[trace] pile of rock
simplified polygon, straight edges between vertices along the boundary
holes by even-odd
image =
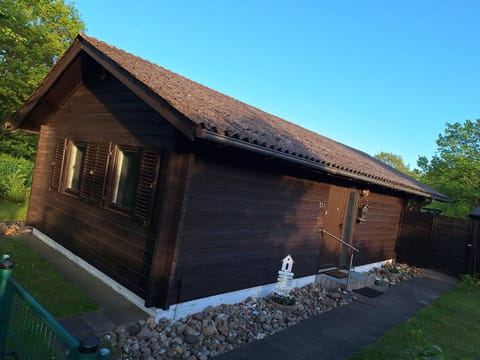
[[[375,277],[375,284],[381,286],[389,286],[394,285],[402,281],[408,280],[421,275],[422,274],[421,270],[413,266],[401,263],[386,263],[380,268],[374,268],[369,271],[368,274]]]
[[[293,289],[290,295],[296,299],[296,304],[290,306],[277,304],[269,297],[256,299],[250,298],[241,303],[230,305],[209,306],[202,311],[173,322],[167,319],[162,319],[157,323],[151,318],[133,325],[117,327],[113,333],[106,335],[106,339],[119,350],[121,359],[139,359],[146,360],[169,359],[205,360],[253,341],[258,340],[282,330],[307,318],[346,304],[352,301],[351,294],[339,290],[326,290],[312,284],[301,288]]]
[[[31,229],[30,227],[26,227],[24,222],[1,221],[0,221],[0,235],[11,236],[23,234],[27,233],[31,233]]]

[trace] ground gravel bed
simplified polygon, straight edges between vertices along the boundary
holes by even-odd
[[[163,318],[157,324],[152,317],[130,325],[121,325],[105,336],[105,340],[118,350],[120,359],[128,359],[155,360],[164,359],[205,360],[239,347],[250,342],[262,339],[310,317],[350,303],[356,298],[351,293],[338,289],[328,290],[316,284],[311,284],[304,287],[292,289],[290,296],[296,300],[295,305],[280,305],[273,301],[274,295],[259,299],[248,298],[243,302],[231,305],[209,306],[202,311],[174,321]],[[385,264],[384,266],[370,270],[368,274],[375,277],[377,285],[390,286],[421,275],[421,271],[417,268],[402,264]]]
[[[0,221],[0,235],[11,236],[13,236],[23,234],[28,234],[32,232],[32,231],[31,227],[25,226],[25,222],[11,221]]]
[[[376,280],[375,283],[376,285],[386,287],[394,285],[403,281],[411,279],[422,275],[421,269],[402,263],[387,263],[379,268],[375,268],[371,269],[368,273],[370,276],[374,276]]]
[[[249,298],[244,302],[232,305],[220,305],[216,307],[207,307],[203,311],[186,317],[174,322],[162,318],[156,325],[152,318],[140,321],[134,325],[117,327],[113,333],[107,335],[108,340],[121,351],[120,359],[174,359],[205,360],[253,341],[258,340],[282,330],[307,318],[352,302],[352,294],[339,290],[328,290],[318,287],[314,283],[301,288],[296,288],[291,291],[290,295],[296,299],[296,305],[279,305],[272,300],[272,296],[257,299]]]

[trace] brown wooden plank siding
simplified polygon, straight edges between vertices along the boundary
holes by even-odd
[[[167,293],[169,289],[169,284],[173,281],[175,275],[176,265],[175,256],[178,252],[179,236],[182,226],[181,221],[182,209],[182,205],[185,199],[185,194],[188,193],[189,174],[194,158],[194,154],[177,149],[165,155],[164,165],[161,174],[161,181],[164,185],[163,190],[163,195],[158,198],[158,205],[159,213],[156,240],[153,256],[154,260],[151,268],[148,295],[146,299],[146,306],[155,306],[167,309]]]
[[[329,185],[292,177],[267,169],[264,164],[247,166],[248,161],[230,163],[198,155],[190,175],[188,193],[185,200],[182,218],[182,230],[179,234],[174,277],[171,282],[168,301],[174,303],[268,283],[275,282],[282,258],[290,253],[295,260],[294,271],[296,277],[316,274],[320,255],[320,240],[318,231],[324,212],[319,210],[319,204],[328,200]]]
[[[156,149],[160,152],[172,148],[175,135],[174,128],[114,77],[87,62],[88,75],[70,96],[61,105],[42,128],[40,138],[28,217],[28,222],[64,246],[141,296],[145,296],[149,277],[158,216],[154,218],[152,225],[146,228],[142,227],[140,222],[120,213],[88,203],[68,194],[48,190],[51,168],[56,140],[67,138],[78,141],[138,146]],[[159,182],[157,196],[163,196],[163,184]],[[64,78],[72,74],[65,73]],[[159,207],[157,203],[153,211]]]
[[[403,206],[403,200],[396,197],[371,192],[366,198],[358,197],[357,209],[364,204],[368,204],[368,210],[367,221],[364,223],[355,223],[353,235],[353,245],[359,249],[361,253],[355,254],[355,264],[358,265],[371,263],[387,259],[394,258],[395,248],[398,236],[399,225]]]

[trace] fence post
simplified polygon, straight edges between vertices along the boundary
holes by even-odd
[[[8,281],[12,273],[14,263],[10,259],[9,255],[2,255],[0,263],[0,331],[0,354],[1,358],[6,352],[6,344],[8,332],[10,313],[11,309],[12,293],[11,289],[8,285]]]

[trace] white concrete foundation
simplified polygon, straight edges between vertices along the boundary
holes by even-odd
[[[162,317],[175,320],[203,310],[206,306],[217,306],[221,304],[233,304],[241,302],[249,297],[258,298],[267,296],[275,291],[279,283],[272,283],[264,285],[240,290],[221,294],[172,305],[166,310],[157,309],[156,318],[157,322]],[[314,282],[316,275],[312,275],[310,276],[304,277],[291,280],[289,285],[293,288],[296,287],[302,287]]]
[[[85,261],[37,229],[33,227],[32,234],[46,244],[59,252],[76,264],[97,278],[133,304],[151,316],[154,316],[156,312],[156,308],[146,308],[144,305],[144,299],[132,292],[122,285]]]
[[[32,234],[49,246],[55,249],[94,276],[135,305],[148,314],[154,317],[157,322],[161,318],[165,318],[175,320],[203,310],[206,306],[217,306],[223,304],[234,304],[244,301],[247,297],[257,298],[264,297],[274,292],[278,286],[278,282],[268,284],[240,290],[221,294],[172,305],[166,310],[154,308],[145,308],[143,299],[126,288],[67,249],[37,229],[33,228]],[[290,280],[289,284],[289,288],[302,287],[314,282],[317,274]],[[358,272],[366,272],[374,267],[380,267],[385,263],[389,263],[393,261],[390,259],[379,262],[355,267],[354,270]]]

